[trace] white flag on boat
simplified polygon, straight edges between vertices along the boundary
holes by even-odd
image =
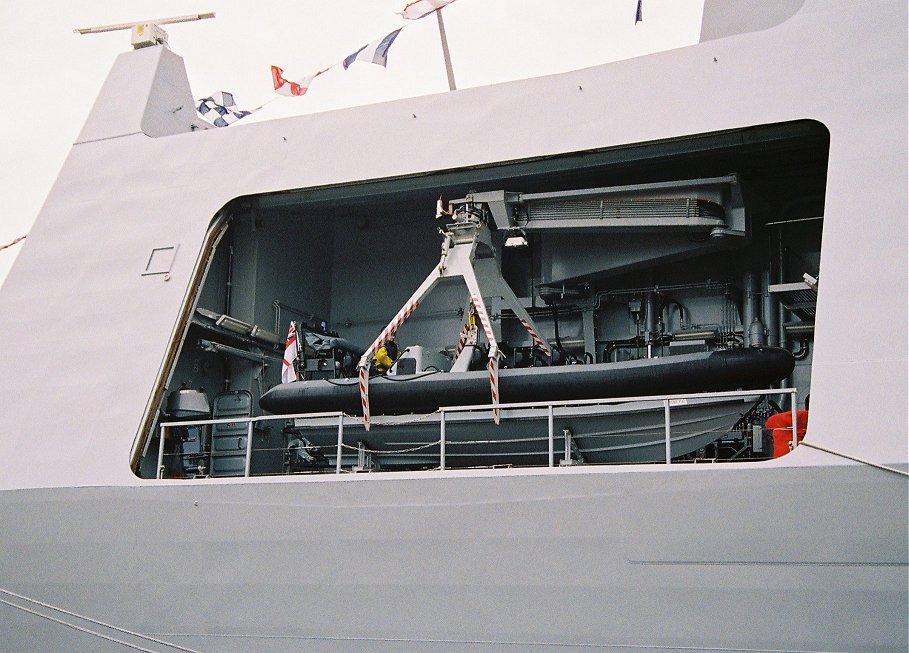
[[[455,1],[456,0],[417,0],[407,4],[403,10],[399,12],[402,17],[409,20],[415,20],[427,15]]]
[[[298,348],[296,326],[295,322],[291,321],[288,333],[282,365],[282,372],[281,379],[282,383],[288,383],[299,380],[299,376],[294,364],[298,356]]]
[[[384,37],[364,46],[344,59],[342,65],[345,70],[355,61],[363,61],[380,65],[384,67],[387,65],[387,59],[388,51],[395,39],[403,28],[399,28]]]

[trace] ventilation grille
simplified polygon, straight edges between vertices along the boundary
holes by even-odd
[[[685,219],[703,218],[723,220],[724,216],[724,208],[713,202],[695,198],[649,199],[632,199],[594,198],[569,198],[528,203],[527,216],[529,220],[592,219],[608,220],[613,219]]]

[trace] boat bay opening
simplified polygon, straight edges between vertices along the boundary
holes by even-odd
[[[678,139],[337,186],[296,189],[233,200],[215,219],[179,338],[172,344],[172,364],[131,463],[143,479],[592,464],[767,460],[786,454],[805,433],[817,295],[829,135],[818,122],[802,121],[682,137]]]

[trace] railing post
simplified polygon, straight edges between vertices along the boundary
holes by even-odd
[[[444,471],[446,467],[446,462],[445,457],[446,453],[445,449],[446,441],[446,413],[443,409],[440,414],[440,470]]]
[[[157,468],[157,479],[163,479],[163,466],[164,448],[166,425],[162,423],[160,426],[160,435]]]
[[[338,418],[338,438],[337,442],[336,465],[336,474],[341,474],[342,460],[343,434],[343,421],[344,417],[342,413]]]
[[[792,427],[792,433],[791,450],[794,450],[798,446],[797,433],[797,393],[793,392],[791,396],[791,405]]]
[[[665,450],[665,464],[672,464],[671,406],[688,404],[688,397],[707,397],[724,398],[766,394],[766,390],[755,391],[706,393],[683,395],[629,397],[617,399],[611,399],[559,402],[558,406],[579,405],[590,406],[623,402],[662,401],[664,414]],[[166,439],[171,430],[186,425],[193,427],[228,422],[227,418],[222,420],[176,421],[158,423],[160,432],[157,460],[156,479],[164,479],[168,472],[165,456],[170,455],[177,459],[179,454],[166,454]],[[515,403],[511,406],[529,408],[536,412],[545,405],[547,411],[547,439],[548,467],[555,467],[554,442],[554,411],[556,403],[536,402]],[[244,476],[250,477],[255,424],[261,420],[288,419],[293,416],[232,418],[229,423],[235,425],[247,421]],[[326,419],[338,416],[337,437],[336,474],[341,474],[343,457],[344,413],[327,412],[318,414],[301,414],[296,417],[304,419],[314,417]],[[799,421],[796,388],[787,388],[777,391],[780,396],[791,395],[792,445],[793,450],[799,443]],[[447,409],[439,409],[440,419],[440,470],[447,470],[446,450],[447,446]],[[579,452],[570,430],[564,428],[564,465],[576,464],[572,453]],[[460,407],[446,407],[454,412],[466,412],[485,408],[485,406],[464,406]],[[212,461],[209,457],[209,470]],[[362,459],[359,466],[364,466]]]
[[[244,474],[245,478],[250,476],[252,446],[253,437],[254,423],[251,419],[248,423],[245,464]]]
[[[664,418],[665,440],[665,460],[666,464],[671,464],[671,438],[670,415],[670,403],[669,399],[663,399],[664,409]]]

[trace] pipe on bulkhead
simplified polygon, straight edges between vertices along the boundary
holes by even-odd
[[[638,354],[643,341],[642,337],[634,337],[629,339],[619,340],[607,341],[603,350],[602,357],[602,362],[617,362],[613,355],[619,349],[636,349]]]
[[[231,239],[228,245],[228,255],[225,285],[224,310],[224,315],[230,315],[231,308],[232,294],[233,261],[234,257],[233,239],[231,234]]]
[[[742,283],[743,289],[742,314],[743,340],[746,347],[751,346],[750,329],[752,323],[755,317],[754,306],[755,284],[755,277],[754,273],[749,271],[744,274]]]
[[[743,278],[743,289],[744,293],[742,313],[743,338],[745,346],[763,346],[765,342],[765,333],[764,326],[757,312],[759,307],[756,275],[752,272],[746,272]]]
[[[777,283],[782,284],[786,282],[787,268],[786,261],[787,253],[783,243],[781,225],[776,228],[777,238]],[[777,300],[777,307],[779,347],[788,349],[789,341],[785,326],[790,318],[789,312],[781,300]],[[780,380],[778,385],[782,389],[790,387],[792,383],[792,375]],[[784,394],[781,398],[781,404],[786,399],[792,396]]]
[[[564,364],[567,358],[560,336],[558,314],[558,308],[554,302],[551,306],[551,310],[554,327],[554,339],[555,339],[553,355],[553,364]],[[554,355],[558,353],[558,357]]]
[[[645,295],[645,330],[646,356],[648,359],[653,358],[653,343],[656,324],[655,293],[649,290]]]
[[[225,285],[224,314],[229,316],[231,311],[234,262],[234,244],[233,229],[229,231],[228,254]],[[222,368],[224,372],[223,387],[224,392],[229,391],[232,383],[231,362],[227,354],[221,353]]]
[[[761,288],[763,303],[763,307],[762,316],[764,325],[767,331],[766,345],[775,347],[779,346],[779,322],[777,313],[778,309],[778,300],[773,297],[769,291],[769,287],[771,284],[771,273],[769,269],[762,272]]]
[[[685,329],[686,313],[690,322],[690,313],[686,307],[678,301],[671,298],[669,298],[662,303],[658,312],[663,321],[664,331],[671,331],[672,307],[675,306],[679,311],[678,329]]]
[[[760,347],[765,345],[765,327],[759,317],[755,316],[748,330],[749,334],[750,346],[755,347]]]
[[[799,343],[799,350],[791,353],[793,353],[793,358],[798,361],[806,359],[810,353],[810,349],[809,340],[807,336],[803,336]]]

